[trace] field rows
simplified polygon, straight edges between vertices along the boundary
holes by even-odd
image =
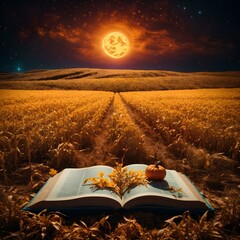
[[[109,154],[123,160],[127,163],[149,162],[150,158],[147,144],[151,146],[155,140],[146,137],[144,131],[138,123],[144,121],[158,138],[160,143],[167,146],[167,151],[171,152],[178,159],[187,159],[192,167],[202,168],[211,164],[211,156],[216,153],[223,153],[223,157],[239,161],[240,152],[240,117],[238,113],[240,108],[240,89],[220,90],[195,90],[152,92],[136,92],[115,94],[108,92],[74,91],[1,91],[0,138],[0,150],[2,162],[1,167],[9,174],[23,162],[44,162],[57,169],[79,165],[76,155],[84,149],[91,151],[98,147],[97,134],[100,138],[103,131],[105,140],[103,148],[107,149],[101,154]],[[158,155],[160,150],[155,148],[153,155]],[[107,124],[103,130],[102,122],[107,119]],[[85,165],[91,165],[91,160]],[[114,109],[109,113],[110,108]],[[130,116],[131,111],[134,115]],[[103,164],[95,160],[99,164]]]
[[[91,69],[75,68],[77,69],[36,70],[22,73],[0,73],[0,89],[14,89],[49,90],[53,89],[78,90],[93,90],[119,92],[132,91],[142,91],[186,89],[215,88],[240,88],[240,72],[180,72],[156,70],[135,70]]]
[[[100,122],[109,107],[113,97],[112,93],[99,92],[94,94],[91,92],[60,92],[54,91],[44,92],[40,91],[34,92],[34,97],[30,91],[21,91],[21,95],[17,96],[14,103],[5,104],[1,111],[1,151],[4,156],[5,162],[8,168],[17,167],[19,163],[30,159],[33,161],[49,158],[57,159],[57,167],[60,168],[60,161],[65,159],[59,155],[64,155],[64,151],[70,148],[79,149],[88,145],[91,138],[90,133],[95,133]],[[5,94],[1,94],[3,99],[2,104],[7,100]],[[63,146],[67,147],[60,152],[55,150]],[[65,161],[72,161],[69,156]],[[17,103],[20,99],[20,104]],[[69,166],[69,163],[64,164]],[[29,150],[31,153],[29,157]]]
[[[239,125],[240,117],[237,113],[240,108],[239,98],[240,94],[239,89],[233,90],[203,90],[191,91],[187,90],[174,92],[149,92],[143,93],[139,92],[129,93],[120,93],[124,100],[151,126],[158,132],[165,142],[173,148],[186,142],[195,146],[203,148],[210,152],[222,152],[229,157],[236,160],[239,159],[240,127]],[[179,154],[184,156],[184,146],[179,150]]]

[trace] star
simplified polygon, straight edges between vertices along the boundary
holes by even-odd
[[[18,73],[19,72],[21,71],[21,67],[18,66],[17,69]]]

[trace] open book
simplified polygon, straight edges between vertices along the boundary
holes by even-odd
[[[112,172],[113,168],[106,166],[99,165],[97,166],[82,168],[68,168],[49,179],[39,192],[24,208],[25,210],[37,212],[45,209],[62,211],[67,212],[73,210],[82,209],[83,211],[87,209],[118,209],[122,208],[129,209],[160,209],[167,212],[169,211],[178,212],[187,210],[201,213],[207,210],[215,210],[208,202],[186,176],[173,170],[167,170],[167,174],[164,180],[160,181],[150,181],[147,186],[140,185],[133,188],[129,191],[126,191],[122,197],[112,191],[105,189],[94,189],[92,185],[84,183],[85,180],[92,177],[96,177],[101,170],[106,176]],[[128,170],[141,170],[145,171],[147,165],[141,164],[134,164],[126,166]]]

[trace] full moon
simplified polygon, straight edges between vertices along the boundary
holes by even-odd
[[[124,56],[125,56],[129,49],[129,42],[126,36],[123,34],[119,32],[111,32],[105,36],[102,42],[102,46],[105,53],[109,56],[113,58],[120,58]]]

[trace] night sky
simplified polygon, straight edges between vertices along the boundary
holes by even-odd
[[[35,69],[73,68],[80,67],[103,68],[138,69],[155,69],[185,71],[215,71],[240,70],[240,10],[238,1],[226,0],[210,0],[206,1],[200,0],[179,0],[171,1],[167,0],[149,1],[139,0],[135,1],[105,0],[81,0],[77,1],[71,0],[45,0],[17,1],[11,0],[7,1],[1,0],[0,5],[0,52],[1,56],[0,71],[20,72]],[[126,35],[129,40],[130,46],[129,54],[120,59],[112,59],[104,53],[101,44],[103,37],[111,31],[119,31]]]

